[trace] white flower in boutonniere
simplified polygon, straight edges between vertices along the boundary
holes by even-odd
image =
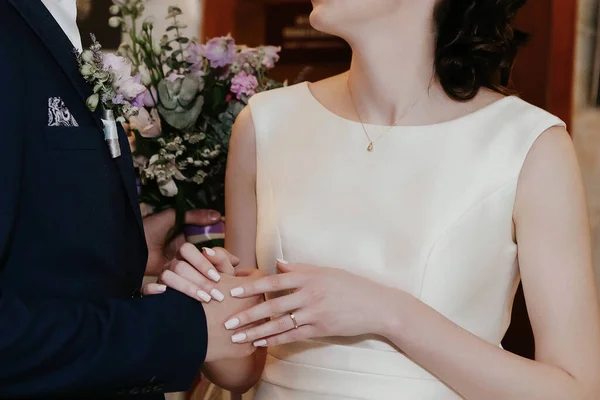
[[[138,111],[136,107],[132,105],[136,97],[144,95],[147,90],[141,83],[139,75],[131,76],[132,67],[128,59],[112,54],[103,55],[101,47],[92,33],[92,46],[80,54],[76,54],[80,72],[83,77],[93,88],[93,94],[87,98],[86,103],[91,112],[95,111],[100,104],[104,110],[111,110],[117,116],[119,121],[124,122],[124,115],[136,115]]]

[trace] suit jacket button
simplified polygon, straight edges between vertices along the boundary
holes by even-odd
[[[136,299],[141,298],[143,297],[142,293],[140,289],[134,289],[132,293],[131,298]]]

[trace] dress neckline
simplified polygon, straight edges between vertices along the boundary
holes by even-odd
[[[453,119],[432,124],[416,125],[398,125],[394,126],[365,123],[364,125],[370,127],[384,129],[384,128],[393,129],[423,129],[441,127],[454,124],[468,120],[485,113],[517,97],[512,95],[510,95],[497,100],[471,112]],[[309,86],[309,82],[303,82],[302,85],[306,93],[314,105],[322,111],[346,123],[360,125],[360,121],[349,119],[333,112],[317,99],[313,94]]]

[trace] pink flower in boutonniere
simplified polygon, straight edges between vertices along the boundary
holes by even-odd
[[[128,60],[124,58],[111,53],[108,54],[104,55],[103,64],[105,69],[108,70],[112,78],[112,85],[116,93],[122,95],[125,99],[130,100],[134,99],[138,95],[147,89],[139,82],[139,78],[132,77],[131,74],[132,65]]]

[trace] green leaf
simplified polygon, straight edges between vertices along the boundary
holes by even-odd
[[[171,57],[175,59],[177,59],[178,56],[184,53],[183,52],[181,49],[179,49],[174,51],[173,51],[170,56]]]
[[[172,31],[173,30],[177,29],[177,26],[172,26],[174,25],[170,26],[165,30],[168,32]]]
[[[179,65],[179,64],[178,60],[174,59],[170,57],[168,59],[167,57],[166,64],[167,66],[172,69],[177,69]]]
[[[189,39],[185,37],[180,37],[176,39],[177,42],[183,44],[188,43],[189,41]]]

